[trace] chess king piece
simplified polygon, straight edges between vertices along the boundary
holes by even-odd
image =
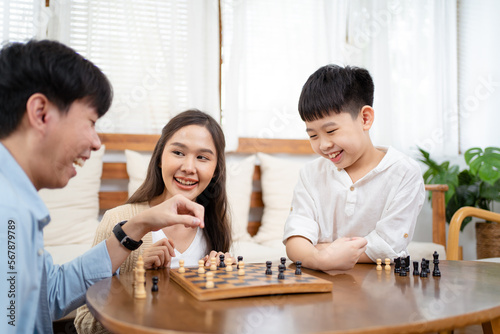
[[[138,299],[145,299],[146,297],[146,293],[144,285],[145,281],[145,273],[144,264],[142,256],[139,256],[139,257],[136,264],[135,272],[136,278],[135,276],[136,282],[134,290],[134,297]]]
[[[440,277],[441,275],[439,268],[439,255],[436,250],[433,254],[433,261],[434,265],[433,276],[436,277]]]

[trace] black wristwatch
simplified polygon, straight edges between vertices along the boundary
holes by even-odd
[[[123,230],[122,227],[127,221],[123,221],[119,223],[113,228],[113,232],[116,237],[121,244],[128,249],[132,251],[135,250],[141,246],[143,242],[142,240],[138,241],[136,241],[132,239],[128,236],[126,234]]]

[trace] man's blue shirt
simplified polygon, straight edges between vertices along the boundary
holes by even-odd
[[[49,212],[27,175],[6,148],[0,143],[0,248],[0,311],[0,333],[52,333],[52,322],[80,306],[85,302],[85,293],[89,286],[101,279],[111,276],[111,261],[104,241],[94,247],[83,255],[63,265],[54,265],[51,255],[44,250],[43,229],[50,221]]]

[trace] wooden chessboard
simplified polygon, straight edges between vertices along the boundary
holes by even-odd
[[[225,268],[219,268],[214,273],[214,288],[206,288],[206,274],[198,274],[198,267],[185,267],[185,273],[179,273],[178,269],[171,269],[170,273],[172,280],[178,284],[200,301],[263,295],[298,293],[325,292],[331,292],[333,283],[327,280],[313,276],[302,271],[302,275],[295,275],[295,268],[287,268],[284,273],[286,279],[278,279],[278,265],[272,266],[272,275],[265,275],[266,268],[266,264],[245,264],[245,275],[239,276],[235,265],[233,265],[233,271],[228,272]],[[205,272],[209,271],[209,267],[205,267]]]

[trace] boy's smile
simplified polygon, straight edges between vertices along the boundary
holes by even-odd
[[[333,113],[327,116],[313,121],[306,121],[306,131],[309,135],[311,146],[316,153],[333,162],[337,168],[346,170],[354,181],[364,175],[365,166],[372,166],[380,161],[380,152],[373,147],[369,137],[368,132],[373,122],[373,109],[368,106],[364,106],[361,110],[357,118],[353,119],[349,112]]]

